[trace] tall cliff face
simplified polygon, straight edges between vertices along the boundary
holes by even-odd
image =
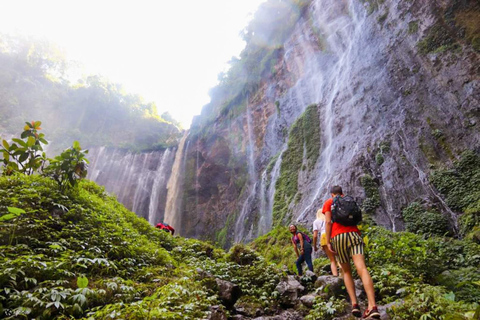
[[[194,122],[191,129],[185,163],[183,206],[176,214],[181,216],[183,235],[211,239],[225,245],[234,241],[247,240],[265,232],[274,224],[296,222],[311,223],[322,201],[327,198],[329,186],[340,183],[349,194],[354,195],[378,223],[394,230],[404,229],[400,210],[416,199],[434,206],[447,215],[455,229],[456,214],[449,209],[428,179],[431,169],[449,165],[463,150],[478,148],[479,84],[479,4],[474,1],[359,1],[315,0],[301,10],[291,32],[282,46],[276,46],[269,70],[253,88],[241,90],[234,97],[219,90],[212,97],[212,102]]]
[[[171,175],[176,150],[174,148],[146,153],[133,153],[116,149],[100,148],[90,149],[89,155],[90,165],[87,178],[92,180],[104,186],[108,192],[117,196],[117,199],[129,209],[133,211],[138,215],[146,219],[152,224],[163,221],[164,217],[167,200],[167,183]]]
[[[94,151],[90,177],[118,195],[124,204],[153,223],[163,219],[172,224],[181,235],[212,240],[224,246],[240,241],[247,241],[270,230],[272,226],[294,222],[310,225],[333,184],[340,184],[348,194],[353,195],[376,222],[393,230],[404,230],[402,210],[415,200],[446,215],[454,232],[458,215],[448,207],[429,179],[432,170],[449,167],[462,151],[469,149],[479,152],[480,78],[479,66],[480,34],[478,23],[480,7],[477,1],[446,0],[441,2],[360,0],[268,0],[259,10],[246,34],[247,47],[218,87],[212,90],[212,101],[195,120],[177,148],[157,153],[135,154],[99,149]]]

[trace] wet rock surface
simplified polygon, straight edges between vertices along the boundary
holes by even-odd
[[[280,300],[282,305],[289,306],[293,306],[297,303],[299,298],[305,289],[295,278],[294,276],[288,276],[286,280],[280,281],[276,288],[280,295]]]

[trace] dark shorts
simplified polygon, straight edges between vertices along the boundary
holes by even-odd
[[[360,254],[364,255],[364,243],[362,237],[356,232],[348,232],[346,233],[342,233],[335,236],[332,240],[333,249],[337,254],[339,258],[339,263],[348,263],[353,255]]]

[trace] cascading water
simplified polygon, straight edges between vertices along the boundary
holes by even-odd
[[[254,154],[255,153],[254,146],[254,140],[251,121],[251,115],[248,106],[248,97],[247,99],[247,112],[246,110],[247,129],[248,145],[247,152],[249,179],[249,194],[243,205],[235,225],[235,236],[234,238],[236,242],[240,242],[246,238],[246,232],[245,225],[249,223],[248,217],[251,212],[253,204],[256,198],[258,181],[256,176]],[[252,226],[250,223],[250,228],[246,231],[253,232]]]
[[[160,164],[155,177],[152,189],[152,195],[150,199],[148,211],[148,220],[150,224],[154,225],[160,221],[164,215],[159,213],[164,213],[164,206],[159,206],[160,199],[166,199],[167,193],[166,182],[169,176],[172,163],[171,160],[171,149],[167,149],[164,153]]]
[[[271,230],[273,218],[272,215],[274,201],[275,187],[277,181],[280,173],[280,168],[282,160],[282,156],[287,146],[285,145],[276,160],[273,168],[270,173],[270,179],[268,176],[268,168],[263,172],[262,177],[260,191],[260,216],[257,233],[257,237],[266,233]]]
[[[185,162],[186,156],[188,152],[188,141],[186,148],[184,148],[189,132],[187,131],[182,138],[177,149],[171,175],[167,185],[168,192],[165,210],[164,221],[176,229],[177,234],[180,234],[181,213],[183,185]]]
[[[158,218],[162,217],[166,199],[166,184],[168,180],[173,159],[171,149],[146,153],[134,153],[102,147],[90,149],[89,157],[90,161],[90,167],[88,171],[88,178],[104,186],[107,192],[116,195],[118,200],[138,215],[146,219],[153,224]]]
[[[309,61],[309,66],[319,70],[321,66],[327,67],[320,72],[305,75],[311,82],[318,84],[312,92],[314,100],[312,102],[319,103],[323,120],[322,131],[324,148],[321,152],[316,171],[316,176],[320,178],[314,183],[314,187],[310,189],[316,192],[307,195],[310,199],[302,211],[297,217],[297,221],[302,221],[315,210],[314,205],[322,195],[327,194],[328,184],[335,179],[332,175],[337,169],[336,163],[332,160],[336,149],[333,138],[334,133],[335,110],[340,105],[345,109],[352,108],[352,67],[360,57],[358,51],[363,49],[360,43],[364,30],[363,26],[366,16],[365,10],[355,1],[350,1],[347,6],[344,2],[324,1],[315,1],[314,14],[316,18],[314,22],[322,34],[328,52],[322,53],[316,57],[318,62]],[[304,48],[304,52],[308,52],[308,48]],[[330,62],[328,68],[326,61]]]

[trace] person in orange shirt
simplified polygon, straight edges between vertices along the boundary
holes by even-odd
[[[341,186],[335,186],[331,188],[331,198],[325,202],[322,209],[322,213],[325,214],[327,245],[328,249],[337,254],[343,272],[345,285],[352,304],[352,314],[356,317],[362,317],[355,291],[355,287],[352,275],[351,268],[350,259],[352,259],[366,291],[368,302],[368,308],[363,315],[364,319],[380,319],[380,314],[376,306],[373,282],[365,264],[364,254],[364,243],[357,225],[346,226],[334,221],[334,216],[332,220],[332,207],[335,197],[343,196],[343,192]]]

